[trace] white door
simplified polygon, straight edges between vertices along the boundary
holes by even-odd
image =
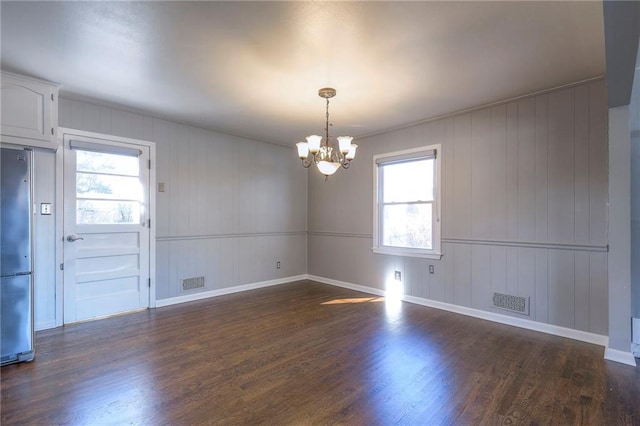
[[[64,291],[64,323],[70,323],[149,307],[150,248],[149,213],[149,147],[86,137],[70,138],[64,137],[64,261],[63,265]]]

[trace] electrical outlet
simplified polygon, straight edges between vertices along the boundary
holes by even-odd
[[[277,261],[276,266],[277,269],[280,269],[281,267],[281,262],[279,261]]]
[[[401,281],[401,272],[399,271],[395,271],[394,278],[395,276],[395,280]]]
[[[434,274],[435,270],[434,269],[434,265],[429,265],[429,272],[430,274]]]

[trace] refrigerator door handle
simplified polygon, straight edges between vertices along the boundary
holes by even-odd
[[[74,234],[70,234],[72,235],[67,236],[66,240],[69,242],[74,242],[78,240],[84,240],[84,238],[80,236]]]

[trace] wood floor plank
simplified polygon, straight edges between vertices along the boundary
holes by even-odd
[[[1,368],[1,425],[204,424],[229,425],[252,424],[303,425],[334,424],[361,425],[455,425],[534,424],[640,425],[640,369],[603,360],[602,347],[405,303],[388,303],[378,297],[308,281],[303,281],[38,332],[36,361]]]

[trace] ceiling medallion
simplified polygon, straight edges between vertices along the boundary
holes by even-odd
[[[336,138],[338,142],[337,148],[329,144],[329,99],[336,95],[336,90],[332,88],[321,88],[317,94],[326,100],[326,110],[325,139],[318,135],[311,135],[306,137],[306,142],[300,142],[296,144],[299,157],[302,161],[303,167],[308,168],[312,164],[316,164],[319,171],[324,175],[326,180],[341,167],[345,169],[349,168],[351,162],[355,157],[357,145],[350,142],[354,139],[349,136],[339,136]]]

